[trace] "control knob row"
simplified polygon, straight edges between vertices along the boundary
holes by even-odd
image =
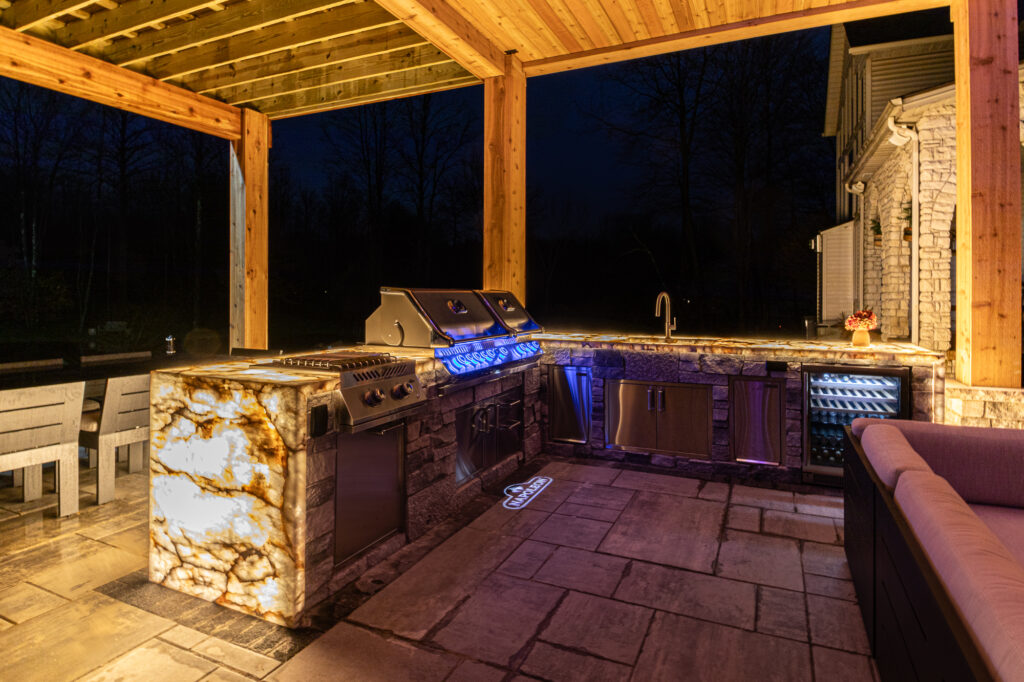
[[[405,382],[393,386],[390,391],[392,397],[398,401],[410,395],[415,391],[415,385],[411,382]],[[387,396],[381,388],[375,388],[366,392],[363,397],[363,401],[369,406],[374,407],[383,403]]]

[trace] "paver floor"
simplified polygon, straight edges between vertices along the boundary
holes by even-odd
[[[89,488],[84,488],[80,515],[58,520],[45,501],[22,507],[0,494],[0,679],[37,680],[329,680],[475,682],[665,680],[875,680],[841,542],[842,501],[833,495],[810,495],[555,461],[541,471],[555,480],[523,510],[508,510],[498,503],[440,544],[348,615],[297,652],[263,649],[275,635],[263,623],[205,602],[196,608],[195,622],[148,605],[180,595],[144,582],[148,488],[145,475],[120,473],[115,501],[97,508]],[[121,592],[147,595],[135,604]]]

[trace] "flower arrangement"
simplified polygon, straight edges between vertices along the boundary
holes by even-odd
[[[871,330],[877,328],[877,320],[876,315],[869,309],[855,312],[845,320],[845,330]]]

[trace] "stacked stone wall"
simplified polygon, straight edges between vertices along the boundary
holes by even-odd
[[[909,144],[896,150],[871,179],[865,192],[865,215],[879,219],[882,231],[882,243],[880,247],[871,246],[865,253],[871,252],[876,260],[865,263],[865,283],[875,279],[879,284],[877,292],[873,291],[870,299],[865,295],[866,302],[874,303],[873,308],[878,318],[879,330],[884,339],[909,337],[910,268],[911,244],[903,239],[904,228],[910,225],[906,210],[910,203],[910,178],[911,162]]]

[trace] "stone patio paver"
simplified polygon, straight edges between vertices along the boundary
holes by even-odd
[[[815,594],[850,601],[856,601],[856,595],[853,583],[848,580],[844,580],[822,576],[806,572],[804,576],[806,592],[810,594]]]
[[[349,619],[415,639],[421,639],[459,602],[471,593],[521,543],[518,538],[464,528],[434,550],[350,615]]]
[[[227,668],[218,667],[206,676],[202,678],[201,682],[250,682],[252,678],[241,675]]]
[[[66,604],[68,600],[27,583],[22,582],[0,592],[0,617],[15,623],[21,623],[59,606]]]
[[[501,564],[497,570],[502,573],[525,579],[530,579],[556,549],[556,545],[530,540],[526,540]]]
[[[513,512],[514,516],[498,531],[503,534],[521,538],[527,538],[541,526],[549,517],[550,513],[532,509],[521,509]]]
[[[614,522],[620,516],[620,510],[591,506],[569,502],[565,502],[556,509],[556,513],[569,516],[574,516],[608,522]]]
[[[279,661],[226,641],[212,636],[203,640],[192,648],[192,650],[227,666],[253,676],[261,678],[280,665]]]
[[[734,504],[795,512],[796,510],[794,498],[794,493],[786,491],[740,485],[736,483],[733,487],[730,502]]]
[[[814,595],[807,595],[807,601],[811,635],[811,641],[815,644],[857,653],[871,654],[859,608],[855,603]]]
[[[83,682],[120,682],[124,680],[145,680],[149,682],[193,682],[199,680],[217,668],[217,665],[201,657],[155,638],[83,678]]]
[[[840,546],[822,544],[811,542],[804,542],[802,552],[802,564],[805,572],[823,576],[847,580],[851,579],[844,548]]]
[[[721,530],[725,508],[722,503],[650,492],[639,492],[622,513],[599,547],[602,552],[710,573],[718,550],[718,538]]]
[[[553,512],[562,504],[566,501],[569,496],[584,485],[584,483],[565,479],[554,478],[548,486],[529,503],[529,508],[535,510]]]
[[[718,557],[717,575],[772,586],[799,591],[803,591],[803,583],[800,559],[800,551],[797,541],[789,538],[773,537],[733,530],[727,530]]]
[[[591,593],[607,597],[612,595],[618,585],[624,570],[629,561],[623,558],[560,546],[533,577],[535,581],[543,582],[583,592]]]
[[[467,660],[462,662],[447,679],[446,682],[502,682],[507,674],[506,671],[481,663]]]
[[[185,626],[178,625],[161,634],[160,638],[181,648],[190,649],[198,644],[208,636],[206,634]]]
[[[698,498],[724,502],[728,500],[730,492],[730,485],[727,483],[708,481],[701,488]]]
[[[564,589],[496,574],[489,577],[458,610],[451,622],[433,636],[433,641],[448,650],[504,666],[510,665],[512,657],[525,646],[565,593]]]
[[[789,640],[697,620],[683,616],[658,612],[634,670],[633,680],[648,682],[677,682],[681,680],[717,681],[808,682],[812,679],[808,645]]]
[[[653,611],[646,608],[577,592],[570,592],[558,607],[546,628],[541,633],[539,637],[545,641],[592,653],[598,656],[627,664],[634,662],[644,640]]]
[[[561,462],[551,462],[539,473],[553,478],[586,483],[594,483],[608,486],[619,475],[621,470],[616,468],[590,465],[583,465]]]
[[[457,656],[428,650],[398,639],[389,639],[346,622],[341,621],[271,674],[268,679],[284,682],[334,682],[338,680],[413,680],[425,682],[439,682],[447,677],[461,660]]]
[[[756,585],[674,568],[634,561],[614,595],[616,599],[671,612],[747,629],[753,629],[756,603]]]
[[[758,603],[757,631],[806,642],[808,639],[805,598],[804,593],[763,586],[758,587],[759,594]]]
[[[726,526],[730,528],[752,532],[760,532],[761,528],[761,514],[762,510],[760,508],[735,505],[729,505]]]
[[[830,682],[875,682],[869,657],[817,646],[812,646],[812,653],[815,679]]]
[[[533,540],[590,550],[596,549],[612,525],[611,523],[589,519],[553,514],[529,537]]]
[[[557,680],[561,682],[626,682],[629,678],[631,670],[629,666],[563,649],[541,642],[537,642],[521,667],[522,672],[540,677],[547,680]]]
[[[831,517],[835,519],[842,519],[844,516],[844,500],[842,496],[830,496],[814,494],[805,494],[797,493],[795,496],[795,501],[797,508],[797,512],[804,514],[818,515]]]
[[[612,484],[613,486],[638,490],[691,497],[696,497],[700,486],[700,480],[661,474],[656,474],[623,470]]]
[[[583,486],[567,498],[567,502],[620,511],[625,508],[634,495],[634,491],[624,488],[589,484]]]
[[[827,544],[834,544],[838,541],[838,537],[833,519],[829,517],[814,516],[768,509],[764,513],[763,532],[770,534],[787,536]]]

